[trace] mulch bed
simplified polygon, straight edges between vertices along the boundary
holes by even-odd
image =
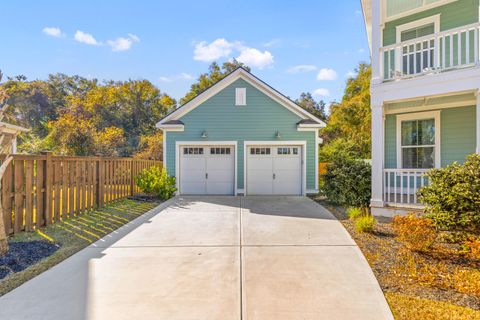
[[[59,246],[45,241],[30,241],[26,242],[13,242],[9,243],[9,251],[4,255],[0,256],[0,279],[4,279],[7,275],[21,271],[34,264],[42,259],[51,255],[58,250]]]
[[[348,219],[345,208],[334,206],[322,199],[314,199],[325,207],[337,217],[347,230],[360,248],[367,259],[384,292],[388,292],[399,293],[431,300],[443,301],[470,308],[480,311],[480,296],[462,293],[452,290],[442,288],[438,288],[434,285],[424,285],[412,280],[400,271],[405,261],[401,259],[402,255],[401,252],[405,249],[402,243],[397,240],[392,227],[390,218],[377,217],[377,223],[372,234],[356,232],[352,222]],[[470,269],[476,269],[480,268],[480,261],[473,261],[457,255],[451,256],[439,254],[427,253],[419,253],[409,251],[415,258],[425,262],[426,264],[434,266],[441,264],[445,265],[448,270],[453,272],[456,267],[460,267]],[[442,246],[450,246],[449,244],[442,243]],[[451,249],[459,245],[452,244]]]
[[[136,195],[128,197],[129,200],[139,201],[146,202],[160,202],[160,201],[159,197],[155,196],[148,195],[142,194],[138,194],[140,195]]]

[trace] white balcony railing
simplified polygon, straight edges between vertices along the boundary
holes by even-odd
[[[414,39],[383,47],[380,51],[381,56],[380,60],[382,63],[381,68],[384,74],[384,80],[392,80],[413,77],[424,74],[435,73],[450,69],[461,68],[477,65],[479,64],[480,22],[469,25]]]
[[[401,206],[419,207],[423,205],[418,201],[418,197],[417,193],[420,188],[429,184],[429,181],[425,174],[429,169],[384,169],[384,202],[388,205]]]

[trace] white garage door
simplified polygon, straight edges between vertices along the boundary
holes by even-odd
[[[252,146],[247,148],[247,194],[254,195],[302,195],[302,146]]]
[[[180,146],[180,167],[179,188],[181,194],[203,194],[226,195],[232,195],[234,192],[234,146]]]

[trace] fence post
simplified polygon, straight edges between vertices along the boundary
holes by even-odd
[[[44,165],[45,188],[44,199],[43,204],[44,202],[44,217],[45,225],[48,225],[52,223],[52,196],[53,178],[52,173],[53,175],[52,152],[42,152],[42,154],[46,156],[45,167]]]
[[[135,160],[133,159],[131,159],[130,162],[130,194],[132,197],[135,193],[135,183],[134,178],[135,180],[134,171],[134,164]]]
[[[97,189],[97,203],[99,208],[102,208],[104,205],[104,192],[105,172],[105,166],[104,161],[102,157],[99,157],[97,164],[97,182],[98,180]]]

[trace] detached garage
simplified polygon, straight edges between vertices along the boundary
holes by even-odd
[[[178,193],[187,195],[301,195],[318,192],[318,130],[326,125],[320,120],[242,68],[239,68],[192,100],[180,107],[160,121],[156,126],[163,130],[164,163],[169,174],[176,177]]]

